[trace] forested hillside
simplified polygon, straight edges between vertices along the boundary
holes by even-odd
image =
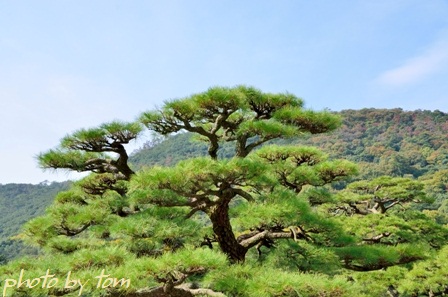
[[[448,114],[438,111],[404,111],[400,109],[365,109],[361,110],[347,110],[340,113],[344,119],[342,127],[330,134],[310,137],[302,143],[318,146],[335,157],[348,159],[356,162],[360,165],[363,177],[372,177],[384,174],[398,176],[410,174],[416,177],[439,170],[448,168]]]
[[[58,182],[48,183],[45,182],[37,185],[29,184],[0,184],[0,254],[8,260],[20,254],[23,248],[22,244],[15,240],[9,239],[18,233],[21,226],[32,218],[43,214],[45,209],[54,199],[55,195],[59,192],[67,189],[71,183],[70,182],[56,183]]]

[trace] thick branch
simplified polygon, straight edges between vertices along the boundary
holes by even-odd
[[[198,296],[197,295],[201,296],[220,297],[226,297],[226,295],[220,292],[216,292],[210,289],[202,288],[195,289],[191,288],[191,284],[184,284],[179,286],[178,286],[175,288],[183,289],[190,293],[194,296]]]
[[[238,195],[244,198],[248,201],[254,201],[254,198],[247,192],[241,189],[235,189],[234,187],[233,191]]]
[[[384,269],[391,266],[399,265],[404,264],[411,263],[418,260],[420,260],[423,258],[415,256],[409,257],[403,256],[405,257],[400,258],[397,262],[384,262],[379,263],[362,265],[363,264],[354,264],[350,261],[346,261],[343,265],[344,268],[356,271],[362,271],[364,272],[378,270]]]
[[[289,182],[287,176],[285,172],[277,172],[278,175],[279,173],[280,179],[280,183],[284,186],[292,190],[296,193],[300,193],[303,185],[298,184]]]
[[[268,239],[272,240],[279,239],[308,239],[309,237],[303,232],[297,228],[292,227],[287,231],[278,231],[274,232],[267,230],[262,231],[256,234],[251,237],[240,240],[240,245],[248,249],[252,248],[262,241]]]
[[[203,288],[195,289],[189,288],[192,286],[188,284],[178,285],[174,287],[167,293],[164,287],[165,286],[161,286],[156,288],[149,288],[141,289],[135,292],[125,294],[118,292],[109,296],[115,297],[119,297],[123,296],[128,297],[188,297],[199,296],[222,297],[226,297],[226,295],[222,293],[213,291],[214,290]]]
[[[373,238],[363,238],[363,241],[366,241],[372,243],[380,243],[381,239],[387,237],[388,237],[392,234],[389,232],[384,232],[380,234],[372,237]]]
[[[300,226],[292,226],[286,227],[279,225],[275,225],[277,226],[270,227],[266,229],[263,227],[249,233],[244,234],[238,237],[237,240],[242,247],[249,249],[255,246],[260,254],[260,246],[272,247],[275,240],[278,239],[292,239],[296,241],[303,239],[307,241],[313,241],[313,239],[307,234],[311,232],[314,233],[320,233],[314,229],[306,230]]]
[[[246,146],[239,157],[246,157],[253,149],[270,140],[281,137],[281,135],[268,135]]]
[[[154,288],[144,288],[132,293],[129,293],[123,296],[130,297],[190,297],[200,295],[200,296],[225,297],[224,293],[216,292],[207,288],[193,288],[192,283],[183,283],[191,275],[206,273],[206,269],[202,267],[188,269],[185,271],[175,271],[167,273],[165,277],[155,277],[160,282],[164,284]],[[110,295],[113,296],[122,296],[119,292],[115,292]]]
[[[74,229],[72,229],[65,225],[65,220],[63,220],[57,228],[57,230],[60,235],[73,236],[79,234],[85,230],[89,227],[93,225],[93,222],[90,222],[85,224],[78,228]]]
[[[396,200],[394,201],[390,204],[386,206],[385,207],[386,211],[394,206],[398,204],[401,204],[400,200]]]
[[[113,145],[115,146],[117,151],[115,152],[119,154],[119,158],[115,161],[113,161],[113,164],[117,167],[118,171],[125,175],[125,179],[129,181],[130,177],[134,174],[134,171],[129,167],[128,162],[129,157],[123,145],[122,145],[118,143]]]

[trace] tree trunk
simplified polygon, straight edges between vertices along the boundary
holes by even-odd
[[[247,137],[244,135],[237,137],[236,142],[236,149],[235,156],[238,157],[243,158],[247,156],[248,152],[246,151],[246,147]]]
[[[233,263],[244,262],[247,249],[238,243],[233,232],[229,217],[229,209],[228,205],[231,199],[224,199],[226,198],[220,200],[218,203],[209,210],[209,216],[212,223],[214,233],[216,236],[217,241],[222,251],[228,256],[229,260]]]
[[[217,141],[211,141],[208,150],[209,155],[213,160],[217,160],[218,156],[218,153],[219,145]]]
[[[127,153],[123,146],[120,144],[121,145],[117,145],[117,151],[119,155],[119,157],[116,161],[116,166],[119,171],[124,175],[126,180],[130,180],[131,177],[134,173],[134,171],[129,167],[128,162],[128,158],[129,158]]]

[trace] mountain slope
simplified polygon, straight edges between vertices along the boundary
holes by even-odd
[[[18,233],[21,226],[32,218],[44,213],[45,209],[50,205],[57,193],[68,188],[71,182],[64,182],[60,183],[54,182],[50,184],[43,183],[37,185],[29,184],[0,184],[0,213],[2,214],[0,217],[0,255],[3,255],[7,259],[15,257],[24,247],[17,241],[9,239]]]
[[[438,111],[404,111],[400,109],[363,109],[361,110],[347,110],[340,112],[344,119],[342,127],[331,134],[313,136],[298,142],[319,147],[334,157],[347,159],[357,162],[361,168],[361,174],[368,178],[381,175],[390,175],[399,176],[410,174],[416,177],[439,170],[448,168],[448,114]]]

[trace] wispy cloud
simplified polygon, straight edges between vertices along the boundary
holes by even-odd
[[[419,82],[431,75],[436,73],[448,67],[448,38],[445,37],[440,39],[433,44],[423,53],[406,61],[403,65],[386,71],[378,76],[376,80],[379,84],[390,86],[403,86]]]

